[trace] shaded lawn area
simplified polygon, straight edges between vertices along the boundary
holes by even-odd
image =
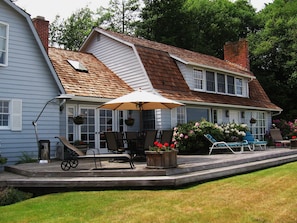
[[[295,162],[277,167],[237,176],[201,184],[183,189],[169,190],[118,190],[87,192],[73,192],[52,194],[34,198],[26,201],[8,206],[0,207],[0,222],[21,222],[25,223],[40,222],[129,222],[133,223],[136,222],[142,223],[147,222],[166,222],[170,223],[179,222],[203,222],[207,223],[226,222],[263,222],[276,223],[283,222],[290,223],[297,222],[297,162]]]

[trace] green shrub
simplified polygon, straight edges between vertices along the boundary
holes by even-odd
[[[0,206],[8,205],[12,204],[28,199],[32,197],[32,194],[30,193],[26,193],[21,191],[14,188],[8,187],[4,187],[6,188],[0,188]]]
[[[7,162],[7,158],[6,157],[2,157],[0,153],[0,165],[2,165],[6,163]]]
[[[245,135],[245,133],[248,129],[247,124],[241,124],[231,123],[218,125],[207,121],[203,120],[199,122],[191,122],[179,125],[174,128],[174,134],[173,136],[176,147],[181,153],[198,153],[203,154],[208,152],[209,142],[205,139],[204,134],[211,134],[216,140],[229,142],[232,141],[241,141]]]
[[[28,163],[32,163],[37,162],[37,159],[35,158],[31,158],[33,157],[28,154],[24,152],[23,151],[22,155],[19,160],[16,164]]]

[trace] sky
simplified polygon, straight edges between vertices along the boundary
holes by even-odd
[[[35,18],[37,16],[41,16],[45,17],[45,19],[50,21],[50,22],[54,21],[56,15],[60,15],[62,19],[67,19],[68,17],[79,9],[84,8],[87,6],[94,11],[101,6],[107,7],[110,0],[18,0],[14,3],[31,15],[31,18]],[[265,3],[270,3],[274,0],[250,0],[252,4],[258,11],[262,9]]]

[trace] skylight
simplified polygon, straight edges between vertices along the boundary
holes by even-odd
[[[82,72],[88,72],[87,68],[82,64],[78,61],[74,60],[67,60],[72,67],[76,70]]]

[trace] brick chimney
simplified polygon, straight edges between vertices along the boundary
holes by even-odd
[[[224,60],[237,64],[247,69],[248,70],[250,70],[249,53],[248,47],[248,43],[246,39],[241,39],[237,42],[227,42],[224,46]]]
[[[47,53],[48,51],[48,47],[49,39],[48,41],[49,35],[49,21],[46,21],[44,17],[40,16],[35,17],[37,18],[32,19],[32,21],[39,36],[46,51]]]

